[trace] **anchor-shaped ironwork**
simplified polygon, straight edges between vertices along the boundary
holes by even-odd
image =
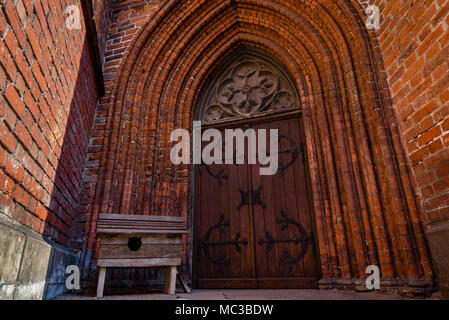
[[[304,164],[305,160],[305,155],[303,145],[302,143],[298,146],[293,139],[289,137],[279,133],[278,140],[278,148],[281,144],[282,139],[289,141],[290,146],[285,149],[279,150],[277,153],[278,156],[282,154],[291,154],[290,160],[285,164],[278,160],[278,170],[277,172],[278,176],[282,177],[287,169],[293,165],[301,153],[301,159]],[[264,150],[265,154],[268,151]]]
[[[306,231],[302,225],[298,222],[294,220],[289,218],[285,211],[281,210],[281,214],[282,218],[277,218],[276,223],[280,225],[282,231],[286,230],[290,224],[296,226],[299,232],[299,236],[295,238],[283,239],[274,239],[270,232],[266,232],[265,239],[261,238],[257,241],[259,245],[267,245],[266,248],[267,253],[272,249],[275,244],[280,243],[291,243],[297,245],[301,244],[301,251],[298,257],[294,258],[287,250],[284,251],[282,256],[280,260],[280,264],[283,265],[283,264],[287,265],[288,272],[291,272],[292,268],[292,265],[302,260],[306,254],[310,244],[313,244],[313,239],[311,235],[308,235]]]
[[[229,175],[225,173],[225,168],[221,168],[218,172],[219,173],[214,173],[211,169],[209,165],[203,164],[202,165],[200,171],[200,175],[202,175],[202,168],[204,167],[209,175],[217,180],[217,181],[220,187],[221,186],[223,185],[223,180],[227,180],[229,177]]]
[[[290,142],[290,148],[284,149],[279,151],[278,154],[291,154],[291,158],[289,162],[286,164],[279,162],[278,173],[279,176],[282,177],[287,169],[295,163],[300,153],[301,152],[303,164],[305,161],[305,157],[302,142],[299,147],[290,137],[280,134],[279,136],[279,140],[284,139]]]
[[[200,167],[200,175],[204,174],[203,173],[203,167],[205,168],[207,173],[212,177],[217,180],[218,185],[221,186],[223,185],[223,181],[228,179],[229,175],[225,172],[225,168],[221,168],[216,174],[211,168],[211,166],[204,163],[202,163]],[[233,164],[235,165],[237,164],[236,157],[236,152],[234,149],[233,158]],[[222,150],[222,154],[223,154],[227,153],[225,152],[226,142],[223,146]],[[226,157],[223,162],[225,163],[226,161]]]
[[[223,255],[217,258],[212,257],[210,251],[210,247],[230,245],[233,245],[235,250],[238,252],[241,252],[241,245],[248,245],[248,239],[240,239],[240,231],[236,234],[233,240],[225,241],[210,241],[209,239],[211,235],[214,230],[219,229],[226,227],[229,227],[230,224],[228,220],[225,221],[224,215],[221,215],[217,224],[212,226],[206,233],[203,240],[199,239],[199,251],[198,260],[201,256],[201,249],[203,250],[205,255],[212,263],[222,265],[229,265],[230,263],[228,259],[226,259],[226,255]]]

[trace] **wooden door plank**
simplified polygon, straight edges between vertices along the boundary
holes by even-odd
[[[218,288],[257,287],[257,278],[259,278],[261,287],[317,287],[317,278],[310,275],[315,275],[316,268],[310,269],[315,263],[315,256],[306,256],[301,262],[292,265],[292,270],[288,269],[285,263],[281,264],[284,252],[288,252],[293,257],[299,256],[301,245],[285,241],[300,236],[294,224],[283,228],[276,219],[282,218],[281,211],[286,213],[292,220],[301,222],[306,230],[311,230],[312,226],[309,214],[309,207],[303,209],[303,190],[307,193],[305,168],[303,164],[300,153],[294,165],[285,170],[284,176],[260,176],[259,165],[247,165],[247,168],[228,171],[229,179],[223,182],[220,190],[215,179],[206,173],[196,179],[196,190],[202,190],[195,193],[195,213],[196,211],[195,229],[199,231],[195,237],[196,247],[209,228],[217,223],[220,215],[211,212],[215,207],[220,207],[225,221],[229,221],[229,226],[224,227],[222,231],[212,235],[208,241],[231,242],[240,231],[240,240],[248,234],[249,250],[244,250],[243,245],[239,254],[232,245],[211,248],[210,253],[215,257],[222,255],[227,257],[230,265],[214,264],[201,253],[201,260],[195,260],[194,272],[196,285],[202,288]],[[291,137],[296,141],[301,141],[300,124],[297,119],[260,123],[253,128],[260,129],[280,129],[280,133]],[[251,204],[251,191],[255,191],[262,185],[261,199],[266,208],[257,203]],[[274,242],[271,251],[266,252],[266,245],[262,246],[257,243],[258,239],[267,240],[266,232],[270,233]],[[248,204],[243,205],[240,210],[234,209],[241,203],[239,187],[245,192],[249,192]],[[285,164],[289,161],[284,154],[280,154],[280,161]],[[219,171],[223,166],[210,167],[215,171]]]
[[[284,191],[285,205],[284,212],[288,217],[290,219],[299,223],[300,222],[299,211],[303,211],[298,208],[298,198],[304,196],[298,192],[294,175],[295,168],[302,168],[302,159],[301,154],[298,154],[295,162],[288,168],[284,172],[281,178],[284,186]],[[297,147],[299,152],[300,150],[301,141],[290,132],[290,125],[293,120],[283,120],[282,134],[286,137],[292,140],[290,141],[283,140],[285,144],[282,148],[291,148]],[[289,243],[288,246],[288,252],[293,259],[298,259],[301,254],[302,249],[301,244]],[[304,258],[299,261],[291,264],[292,274],[299,276],[304,276]],[[289,239],[297,239],[302,236],[297,227],[293,224],[288,224],[288,228],[286,230]],[[283,163],[287,163],[291,160],[292,154],[285,154],[284,156]],[[298,125],[293,129],[299,130]],[[299,183],[304,184],[305,180]]]
[[[266,246],[258,243],[259,239],[265,239],[265,236],[267,221],[266,213],[274,209],[272,195],[268,194],[273,188],[266,188],[266,180],[272,178],[265,176],[261,177],[260,172],[261,165],[258,163],[250,166],[250,175],[251,181],[249,190],[258,190],[263,184],[263,188],[261,191],[261,197],[264,204],[268,207],[264,208],[259,204],[251,206],[254,235],[253,249],[255,253],[255,260],[257,276],[258,277],[266,275],[269,267],[267,256]],[[253,127],[256,131],[260,129],[264,129],[265,125],[255,125]],[[260,141],[257,141],[256,146],[258,149]],[[269,135],[267,133],[267,140]]]
[[[304,154],[299,154],[297,164],[291,167],[291,175],[288,175],[291,179],[290,183],[292,184],[295,191],[293,196],[295,197],[296,205],[296,210],[291,210],[292,218],[297,221],[305,228],[306,232],[310,235],[311,231],[309,220],[309,210],[308,206],[304,206],[304,200],[308,198],[306,187],[305,189],[306,184],[303,159]],[[291,139],[300,147],[303,142],[301,136],[300,132],[299,119],[291,119],[288,124],[288,132]],[[310,258],[308,255],[311,250],[312,244],[309,244],[306,254],[300,262],[302,272],[304,276],[310,276],[310,270],[307,269],[308,261]],[[301,254],[301,249],[298,245],[296,248],[291,248],[295,255]]]

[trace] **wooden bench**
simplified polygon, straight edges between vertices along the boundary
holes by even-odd
[[[97,297],[103,297],[103,292],[107,267],[130,268],[159,267],[163,267],[167,268],[165,281],[165,293],[170,294],[175,294],[177,271],[177,266],[181,266],[182,242],[182,236],[187,230],[184,218],[178,217],[147,216],[137,215],[104,214],[100,214],[97,229],[97,234],[101,240],[98,263],[99,269],[99,276],[97,288]],[[186,285],[184,280],[180,278],[181,283],[185,291],[189,293],[190,289]]]

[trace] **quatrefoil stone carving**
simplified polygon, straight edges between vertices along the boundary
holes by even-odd
[[[266,111],[281,111],[299,108],[298,98],[292,94],[294,90],[287,79],[288,77],[276,67],[268,62],[261,59],[245,56],[235,60],[233,64],[229,65],[215,83],[209,84],[207,99],[202,104],[201,120],[207,122],[211,122],[227,118],[240,117],[250,117]]]

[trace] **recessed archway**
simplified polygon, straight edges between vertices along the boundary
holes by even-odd
[[[253,0],[231,1],[194,1],[172,0],[163,5],[134,41],[122,62],[106,109],[99,117],[104,120],[104,136],[98,179],[88,228],[89,234],[86,257],[95,251],[95,217],[100,213],[179,215],[191,220],[191,167],[170,164],[170,132],[177,128],[191,129],[195,106],[201,88],[223,58],[242,45],[260,48],[277,58],[291,73],[299,92],[310,170],[312,199],[317,228],[322,273],[321,286],[363,286],[367,265],[378,265],[385,285],[429,286],[432,276],[423,229],[423,217],[417,205],[391,102],[380,55],[377,51],[375,35],[363,27],[362,14],[355,1],[322,0],[318,1],[269,1]],[[189,266],[190,243],[186,239],[184,265]]]
[[[238,48],[221,62],[210,75],[200,93],[195,112],[195,117],[206,131],[214,130],[215,138],[222,142],[221,148],[231,144],[236,148],[236,143],[247,140],[246,161],[240,164],[236,163],[236,149],[220,157],[233,160],[231,165],[223,162],[208,165],[204,164],[194,167],[193,180],[193,198],[194,208],[192,212],[194,223],[193,267],[194,285],[199,288],[317,288],[320,273],[316,234],[311,197],[311,188],[301,113],[301,102],[295,82],[288,69],[273,56],[259,49],[243,46]],[[266,151],[269,143],[260,138],[261,131],[266,138],[276,134],[276,151],[270,149],[270,156],[276,157],[276,169],[267,173],[261,172],[260,154],[255,155],[261,143],[266,146],[259,148]],[[255,163],[248,162],[250,155],[254,155]],[[236,136],[229,141],[231,130]]]

